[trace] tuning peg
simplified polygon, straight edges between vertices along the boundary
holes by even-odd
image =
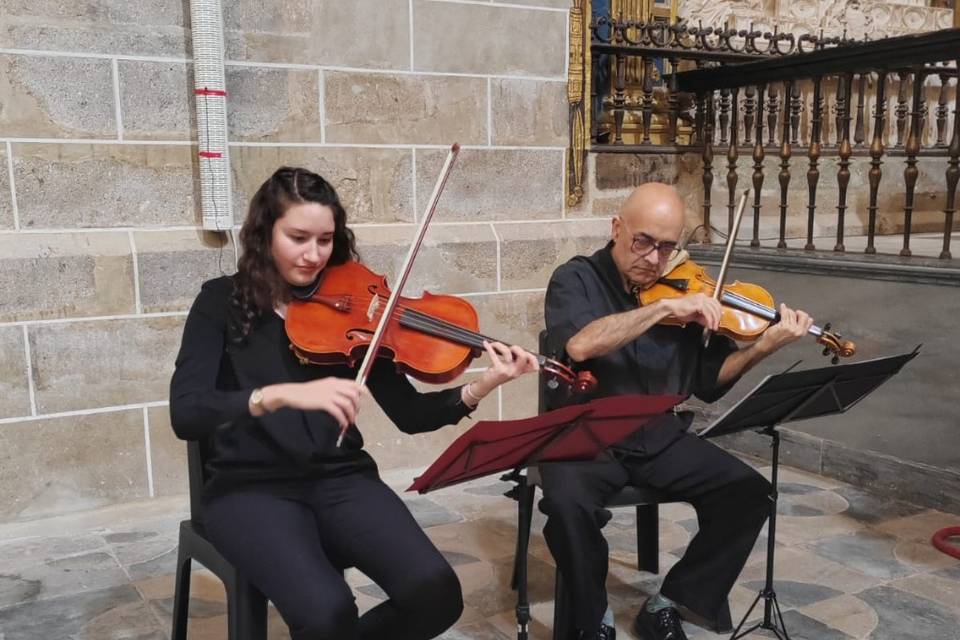
[[[838,364],[839,362],[839,355],[835,354],[831,359],[831,363],[834,365]]]
[[[823,328],[824,331],[830,331],[831,325],[829,322],[825,324]]]
[[[822,354],[824,356],[829,356],[831,352],[829,348],[824,348]]]

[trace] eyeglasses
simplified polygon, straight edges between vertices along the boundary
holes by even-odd
[[[678,248],[677,242],[671,241],[658,241],[643,232],[632,236],[632,240],[630,246],[631,250],[637,257],[642,258],[647,256],[656,249],[658,257],[661,261],[667,261]],[[627,226],[623,225],[625,232]]]

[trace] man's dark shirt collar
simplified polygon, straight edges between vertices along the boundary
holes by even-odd
[[[637,307],[638,303],[637,297],[628,293],[624,287],[623,279],[612,256],[613,241],[610,240],[607,245],[586,258],[598,272],[607,287],[622,304],[624,310]]]

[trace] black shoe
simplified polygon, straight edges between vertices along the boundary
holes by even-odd
[[[645,602],[634,622],[634,632],[644,640],[688,640],[682,628],[681,619],[676,609],[672,607],[661,609],[656,612],[649,612]]]
[[[602,623],[599,630],[593,636],[581,631],[578,636],[580,640],[615,640],[616,636],[615,628]]]

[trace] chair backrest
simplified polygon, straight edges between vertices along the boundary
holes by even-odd
[[[547,383],[547,379],[545,374],[542,369],[539,374],[538,389],[538,413],[543,413],[547,411],[547,396],[548,392]],[[545,329],[540,331],[538,338],[538,343],[539,353],[550,356],[546,353],[547,347],[547,340],[548,334]]]
[[[538,395],[538,412],[541,413],[561,407],[570,401],[569,395],[563,390],[553,390],[548,386],[549,378],[542,369],[539,374]],[[539,347],[539,353],[558,361],[566,360],[563,346],[552,344],[547,330],[541,330],[538,337]]]

